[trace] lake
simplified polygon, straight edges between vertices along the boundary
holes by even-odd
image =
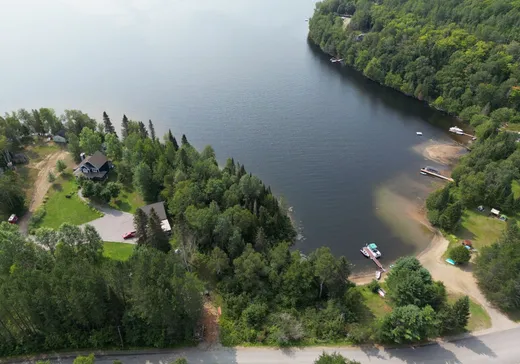
[[[152,119],[158,132],[163,133],[170,128],[179,139],[184,132],[192,144],[199,148],[211,143],[222,163],[230,156],[243,163],[248,171],[256,174],[291,206],[303,238],[295,245],[306,253],[320,246],[329,246],[335,254],[343,254],[360,270],[374,268],[359,252],[360,247],[371,240],[377,242],[383,254],[382,262],[386,265],[401,255],[415,253],[427,245],[432,235],[406,216],[404,201],[422,201],[433,182],[417,172],[427,162],[413,148],[427,140],[452,141],[447,131],[453,120],[408,97],[369,81],[356,72],[329,62],[329,58],[307,43],[307,19],[313,14],[314,2],[306,0],[211,0],[192,1],[182,0],[114,0],[62,1],[18,0],[3,4],[0,45],[3,52],[0,106],[4,112],[20,108],[54,107],[59,113],[68,108],[82,109],[99,120],[105,110],[116,124],[124,113],[131,119],[146,121]],[[416,130],[424,133],[418,138]]]

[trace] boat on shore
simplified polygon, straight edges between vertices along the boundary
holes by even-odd
[[[456,134],[460,135],[464,135],[464,134],[463,130],[457,127],[452,127],[448,129],[450,130],[449,131]]]
[[[380,280],[382,275],[382,272],[379,270],[377,270],[376,273],[376,280]]]
[[[330,60],[331,63],[336,63],[344,61],[342,60],[344,59],[339,59],[335,57],[332,57]]]

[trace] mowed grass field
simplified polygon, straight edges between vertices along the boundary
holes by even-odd
[[[110,242],[104,242],[103,246],[104,246],[103,256],[111,259],[120,261],[124,261],[128,260],[133,253],[135,245],[131,244],[124,243]]]
[[[74,177],[69,173],[65,173],[57,178],[55,184],[54,182],[47,194],[47,200],[43,206],[46,212],[43,218],[36,226],[47,227],[57,229],[62,223],[67,223],[75,225],[80,225],[96,219],[102,216],[100,212],[90,207],[78,197],[77,193],[78,189]],[[70,198],[65,197],[70,194]]]

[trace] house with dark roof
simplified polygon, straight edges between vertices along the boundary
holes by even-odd
[[[111,163],[104,154],[97,150],[93,155],[85,158],[84,154],[82,152],[82,161],[74,171],[74,175],[79,177],[81,176],[91,180],[103,180],[107,177],[109,172],[111,168]]]
[[[161,226],[164,232],[170,233],[171,231],[171,227],[166,214],[165,205],[164,201],[161,201],[156,203],[144,206],[140,208],[147,216],[150,216],[152,209],[155,211],[161,221]]]

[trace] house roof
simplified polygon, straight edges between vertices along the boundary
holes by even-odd
[[[166,220],[167,220],[167,217],[164,204],[164,200],[156,203],[141,207],[140,209],[147,215],[149,216],[151,212],[153,208],[161,221]]]
[[[59,130],[56,134],[55,132],[55,136],[60,136],[64,138],[66,137],[66,131],[63,129]]]
[[[93,155],[88,157],[84,160],[82,162],[78,167],[80,167],[84,165],[84,164],[88,162],[89,163],[93,166],[98,169],[102,167],[104,164],[108,162],[108,160],[106,156],[102,153],[100,151],[96,151]]]

